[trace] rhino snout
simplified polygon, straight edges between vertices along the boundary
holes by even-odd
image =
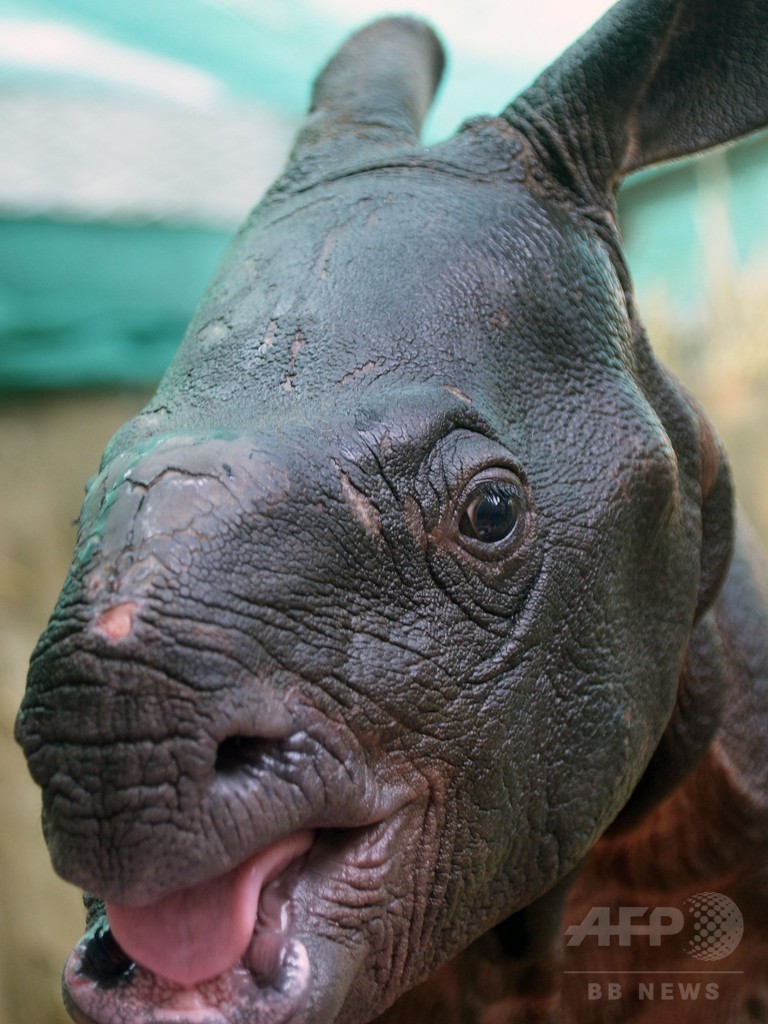
[[[256,1000],[279,1020],[309,999],[309,967],[358,975],[363,948],[350,949],[341,967],[334,942],[317,935],[316,917],[325,910],[348,930],[358,893],[379,891],[367,913],[389,899],[403,833],[416,831],[425,799],[393,768],[374,732],[359,727],[366,714],[343,715],[334,676],[344,649],[319,642],[317,629],[328,617],[327,591],[313,592],[317,560],[345,555],[332,536],[317,555],[317,506],[333,499],[287,454],[242,438],[195,439],[163,438],[113,460],[92,484],[82,515],[78,553],[54,616],[32,659],[27,693],[17,723],[17,735],[43,793],[44,830],[54,867],[63,877],[102,899],[104,908],[70,959],[64,979],[75,1019],[105,1022],[113,1017],[112,992],[129,977],[133,997],[151,1007],[168,986],[196,992],[212,1006],[226,1006],[229,1024],[246,1024]],[[327,462],[338,508],[349,507],[338,468]],[[347,512],[354,536],[378,550],[379,541]],[[308,509],[298,526],[283,518],[285,507]],[[342,639],[350,612],[334,608]],[[302,629],[295,621],[296,592],[301,593]],[[406,892],[397,903],[405,907],[413,897]],[[302,643],[301,664],[293,652]]]
[[[33,672],[34,684],[18,719],[17,734],[29,757],[30,768],[43,789],[44,829],[55,869],[67,879],[103,899],[105,907],[71,957],[64,977],[76,1020],[111,1020],[114,992],[129,979],[134,999],[152,1006],[168,988],[199,992],[197,998],[227,1009],[231,1024],[249,1021],[253,1003],[274,1001],[276,1018],[310,998],[310,955],[316,973],[330,959],[341,976],[358,974],[361,949],[351,949],[340,960],[334,944],[314,936],[314,917],[329,906],[350,919],[370,913],[389,895],[403,840],[423,817],[406,785],[383,765],[346,728],[303,701],[297,686],[276,671],[271,681],[252,680],[249,694],[206,693],[144,667],[128,679],[124,667],[98,674],[92,658],[86,680],[83,655],[67,664],[81,668],[76,680],[60,675],[61,665],[38,663]],[[127,645],[141,641],[140,621]],[[354,901],[367,893],[361,908]]]
[[[52,676],[32,688],[17,719],[17,736],[25,750],[33,776],[43,790],[44,827],[55,869],[71,882],[119,904],[138,905],[232,869],[263,848],[303,829],[361,827],[380,817],[365,758],[351,735],[295,699],[279,701],[254,680],[249,696],[205,693],[136,663],[132,675],[121,662],[120,671],[69,679]]]

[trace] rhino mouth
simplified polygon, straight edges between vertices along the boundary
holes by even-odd
[[[312,903],[327,906],[339,878],[354,872],[364,860],[378,859],[390,829],[381,825],[345,830],[302,830],[282,839],[226,874],[189,889],[178,890],[145,907],[129,908],[106,904],[70,956],[64,970],[63,989],[68,1012],[77,1024],[292,1024],[315,1019],[317,1004],[327,1001],[316,987],[336,973],[333,964],[312,962],[323,952],[315,949]],[[325,1007],[321,1019],[333,1019],[339,1006]]]

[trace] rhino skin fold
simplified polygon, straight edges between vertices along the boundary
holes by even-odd
[[[87,492],[71,571],[32,661],[16,733],[43,794],[43,829],[55,870],[89,894],[87,931],[64,969],[64,1000],[79,1024],[499,1024],[744,1023],[768,1016],[768,637],[766,564],[734,508],[726,455],[703,410],[653,356],[635,305],[616,220],[615,191],[626,173],[730,141],[768,123],[768,0],[621,0],[498,116],[473,119],[447,142],[422,148],[417,135],[442,71],[442,50],[431,28],[405,17],[376,21],[351,38],[317,78],[311,109],[285,170],[232,242],[153,400],[115,435]]]

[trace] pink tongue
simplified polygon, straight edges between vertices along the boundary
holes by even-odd
[[[224,875],[188,888],[177,890],[146,906],[134,907],[107,903],[106,909],[111,930],[123,950],[133,959],[156,974],[183,986],[193,986],[226,972],[238,962],[248,948],[254,932],[261,890],[294,860],[308,850],[314,838],[311,831],[299,831],[274,844]]]

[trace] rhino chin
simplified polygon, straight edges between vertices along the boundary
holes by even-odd
[[[382,852],[390,847],[406,813],[359,829],[297,832],[267,848],[230,874],[256,876],[245,885],[258,890],[258,906],[249,942],[237,959],[213,977],[194,973],[172,980],[162,974],[163,957],[153,953],[149,965],[135,961],[114,936],[104,903],[94,900],[90,926],[70,956],[63,974],[64,1001],[75,1024],[307,1024],[336,1021],[346,1009],[345,1002],[357,997],[351,990],[369,951],[364,944],[349,948],[331,936],[324,937],[308,906],[321,899],[330,908],[335,898],[345,904],[345,892],[339,880],[354,874],[362,888],[367,868],[389,859]],[[185,902],[183,892],[159,901],[157,914],[170,913],[176,903]],[[223,905],[230,880],[225,875],[222,882],[214,880],[211,887]],[[212,923],[207,935],[215,948],[222,931]],[[159,936],[167,943],[174,941],[171,928]],[[201,899],[202,911],[210,910],[212,899]],[[199,932],[202,926],[193,919],[192,924]]]
[[[256,936],[242,960],[228,971],[218,977],[191,987],[177,985],[128,960],[111,937],[106,919],[102,917],[88,931],[74,949],[65,967],[63,978],[64,999],[69,1013],[76,1024],[255,1024],[302,1024],[307,1018],[312,972],[307,948],[302,941],[286,933],[273,932]]]

